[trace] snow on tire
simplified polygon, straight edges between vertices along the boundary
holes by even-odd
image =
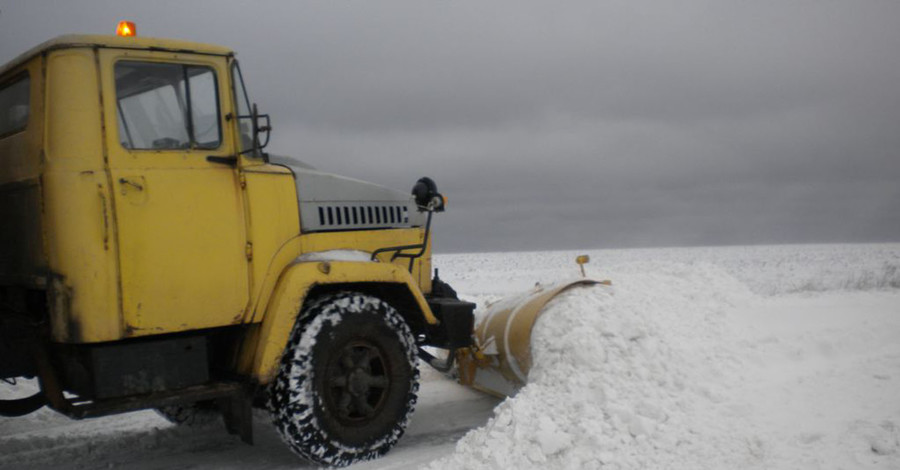
[[[378,457],[388,452],[403,434],[416,403],[419,377],[415,339],[408,325],[394,308],[379,298],[355,292],[340,292],[323,296],[304,308],[292,332],[276,378],[270,390],[270,406],[275,424],[283,439],[296,454],[315,463],[330,466],[341,466]]]

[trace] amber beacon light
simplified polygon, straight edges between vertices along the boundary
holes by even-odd
[[[116,35],[124,37],[136,36],[136,27],[134,22],[128,21],[120,21],[117,26],[116,31]]]

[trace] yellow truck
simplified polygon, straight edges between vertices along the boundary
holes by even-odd
[[[432,275],[429,228],[433,213],[443,211],[445,200],[429,177],[418,180],[411,194],[324,172],[302,164],[279,164],[264,151],[271,125],[249,100],[235,54],[227,48],[177,40],[135,37],[127,24],[121,36],[70,35],[58,37],[33,48],[0,68],[0,380],[36,377],[41,389],[36,395],[0,402],[2,416],[24,415],[45,405],[76,419],[143,409],[158,409],[175,421],[193,413],[222,412],[228,430],[251,442],[251,407],[269,408],[276,426],[294,453],[320,464],[339,466],[383,455],[400,439],[417,398],[419,359],[445,370],[451,360],[434,358],[426,347],[460,351],[472,345],[474,304],[458,299],[453,289]]]

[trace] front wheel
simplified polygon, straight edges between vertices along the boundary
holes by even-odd
[[[414,408],[418,387],[417,350],[414,337],[406,322],[394,308],[379,298],[355,292],[340,292],[322,297],[304,309],[292,332],[276,379],[270,391],[270,405],[276,427],[292,450],[305,459],[328,466],[343,466],[384,455],[400,439]]]

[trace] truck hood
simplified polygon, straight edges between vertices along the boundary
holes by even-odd
[[[424,213],[420,212],[410,193],[392,189],[373,183],[317,170],[304,162],[284,157],[269,157],[288,167],[294,172],[300,210],[301,228],[303,232],[332,231],[391,228],[406,228],[423,226],[425,221]]]

